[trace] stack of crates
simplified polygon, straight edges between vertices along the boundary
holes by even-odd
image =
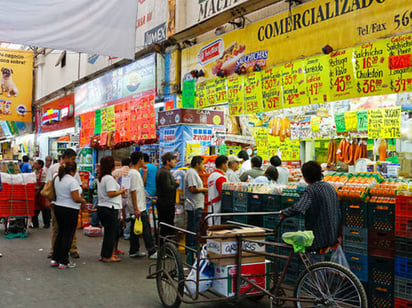
[[[370,307],[389,308],[393,307],[394,303],[394,272],[395,262],[394,258],[395,252],[395,203],[368,203],[368,209],[369,259],[369,271],[368,293],[369,297],[368,301]]]
[[[263,205],[265,201],[263,201],[267,198],[265,194],[252,193],[248,193],[248,202],[247,211],[250,212],[262,212],[263,210]],[[263,217],[260,215],[256,216],[248,216],[247,221],[248,224],[259,227],[263,227]]]
[[[397,196],[396,199],[395,233],[396,238],[395,259],[395,307],[412,307],[412,196]]]
[[[368,218],[367,203],[341,202],[341,206],[343,219],[343,249],[344,251],[351,270],[359,279],[359,280],[365,284],[368,280],[368,231],[367,226],[368,222],[367,218]]]

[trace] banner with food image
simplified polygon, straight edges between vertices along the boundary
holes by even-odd
[[[205,71],[206,79],[214,78],[220,72],[227,76],[233,75],[237,69],[242,67],[247,68],[250,73],[257,63],[261,69],[322,53],[322,48],[328,44],[335,50],[347,48],[410,31],[412,20],[407,13],[410,13],[410,0],[385,1],[379,0],[355,1],[345,1],[313,0],[305,3],[294,8],[290,11],[285,11],[248,25],[243,28],[223,34],[222,36],[188,48],[182,51],[182,77],[196,69]]]
[[[33,78],[33,52],[24,50],[20,50],[4,49],[0,48],[0,62],[1,67],[0,80],[0,120],[9,121],[32,122],[32,100]]]

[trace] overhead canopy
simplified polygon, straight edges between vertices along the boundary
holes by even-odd
[[[13,1],[1,1],[0,20],[0,41],[64,50],[134,59],[135,45],[136,17],[138,1],[134,0],[73,0],[69,1],[63,0],[15,0]]]

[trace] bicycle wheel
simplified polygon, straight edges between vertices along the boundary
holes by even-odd
[[[344,267],[338,264],[330,262],[320,262],[310,266],[308,270],[303,271],[298,279],[293,297],[300,299],[310,299],[314,302],[296,302],[296,308],[307,307],[350,307],[367,308],[367,296],[361,283],[357,277],[350,271]]]
[[[164,306],[168,308],[176,308],[180,306],[181,302],[179,295],[183,296],[184,280],[184,275],[181,257],[180,256],[175,246],[170,243],[165,243],[160,250],[157,259],[157,265],[156,270],[158,274],[156,278],[157,287],[159,296]]]

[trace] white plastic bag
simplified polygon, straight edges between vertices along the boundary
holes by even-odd
[[[210,280],[214,275],[214,271],[213,264],[208,261],[210,260],[206,259],[207,255],[206,245],[204,245],[201,250],[200,255],[201,259],[199,263],[199,280],[204,279],[209,279],[207,280],[199,281],[199,292],[203,292],[209,289],[212,284],[212,280]],[[197,259],[195,259],[193,266],[189,274],[186,279],[186,284],[185,293],[194,295],[196,292],[197,270]]]
[[[341,246],[342,245],[338,245],[337,249],[334,251],[331,257],[331,262],[333,262],[341,265],[345,267],[350,270],[350,267],[345,255]]]

